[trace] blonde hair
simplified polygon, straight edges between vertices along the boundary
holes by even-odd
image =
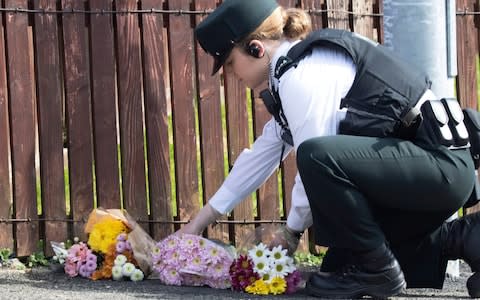
[[[260,26],[252,33],[244,39],[239,44],[246,47],[249,43],[251,41],[255,39],[260,40],[279,40],[283,38],[290,40],[296,40],[305,38],[312,30],[312,25],[310,17],[303,9],[291,8],[286,9],[282,7],[279,7],[274,10],[270,16],[266,18]]]

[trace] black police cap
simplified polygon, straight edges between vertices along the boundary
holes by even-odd
[[[225,62],[234,46],[235,43],[240,41],[256,30],[255,29],[279,6],[276,0],[226,0],[196,27],[195,32],[196,37],[202,48],[214,58],[214,65],[212,75],[216,73]]]

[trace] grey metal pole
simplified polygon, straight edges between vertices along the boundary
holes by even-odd
[[[456,29],[456,7],[455,0],[383,0],[384,10],[383,22],[384,28],[384,44],[393,50],[406,60],[427,72],[432,80],[432,90],[438,99],[446,97],[455,97],[454,79],[457,74]],[[459,277],[459,261],[450,261],[447,268],[447,275],[455,278]],[[458,214],[454,214],[449,220],[456,218]]]
[[[384,44],[418,67],[426,71],[432,79],[432,89],[438,98],[455,97],[454,78],[457,74],[456,61],[456,43],[455,0],[384,0]]]

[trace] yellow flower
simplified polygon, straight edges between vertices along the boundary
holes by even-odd
[[[109,246],[116,243],[117,236],[121,233],[127,233],[127,228],[123,222],[117,219],[107,218],[95,224],[94,223],[92,230],[89,235],[88,244],[92,250],[100,252],[104,254],[108,252]]]
[[[250,285],[245,288],[245,291],[252,294],[261,295],[268,295],[269,291],[269,286],[263,279],[259,279],[254,282],[254,283]]]
[[[269,292],[275,295],[279,294],[283,294],[286,290],[286,284],[287,286],[285,279],[280,277],[274,277],[271,281],[269,285]]]

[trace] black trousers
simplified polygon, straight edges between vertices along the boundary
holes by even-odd
[[[409,141],[391,138],[378,138],[339,135],[310,139],[301,144],[297,150],[297,166],[309,200],[313,218],[316,243],[330,248],[322,266],[324,271],[332,271],[354,259],[351,252],[372,250],[384,243],[388,244],[401,266],[409,287],[425,287],[442,288],[447,261],[442,255],[442,226],[447,218],[464,205],[474,186],[474,167],[468,150],[450,150],[441,146],[432,150],[426,150]]]

